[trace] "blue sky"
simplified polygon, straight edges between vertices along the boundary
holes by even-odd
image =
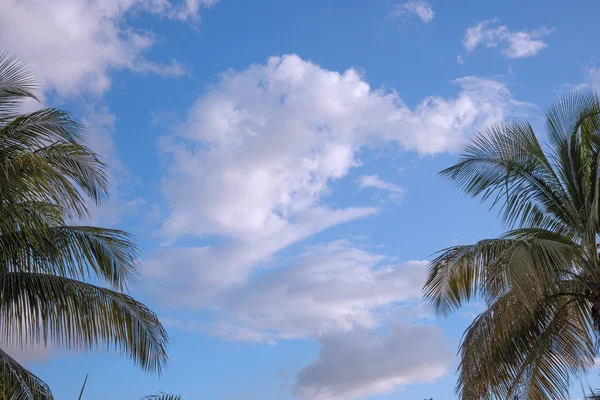
[[[119,355],[76,353],[53,347],[12,352],[52,386],[57,399],[76,398],[86,373],[90,375],[84,399],[134,399],[160,390],[181,394],[186,399],[303,399],[307,400],[366,399],[454,399],[456,351],[462,333],[483,304],[473,303],[448,318],[437,318],[419,298],[428,258],[443,247],[499,235],[503,227],[487,205],[466,197],[436,173],[451,164],[464,141],[487,125],[517,118],[528,118],[543,138],[543,112],[561,93],[578,88],[600,88],[600,58],[596,43],[600,6],[594,1],[456,1],[330,0],[326,1],[238,0],[5,0],[0,3],[0,49],[22,57],[37,73],[44,91],[43,105],[67,109],[90,127],[91,145],[111,164],[112,199],[93,213],[92,223],[125,229],[136,235],[142,251],[143,275],[131,292],[158,312],[171,336],[170,362],[163,376],[148,376]]]

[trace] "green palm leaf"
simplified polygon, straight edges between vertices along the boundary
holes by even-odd
[[[52,109],[45,109],[18,117],[2,125],[0,120],[0,198],[5,202],[17,203],[32,200],[45,201],[60,206],[67,217],[76,218],[84,218],[88,216],[84,195],[88,196],[99,204],[106,196],[108,188],[105,166],[93,152],[77,141],[83,139],[84,129],[72,120],[69,115],[61,111]]]
[[[0,118],[4,117],[11,114],[17,110],[24,98],[28,98],[37,99],[37,87],[36,82],[30,70],[23,65],[19,60],[4,53],[0,55]]]
[[[87,201],[91,200],[100,204],[108,194],[106,166],[94,152],[87,147],[85,129],[66,112],[50,108],[19,115],[17,110],[24,99],[36,98],[37,87],[28,69],[13,58],[0,54],[0,334],[5,342],[18,346],[52,343],[74,349],[91,350],[115,350],[126,355],[148,372],[160,372],[167,359],[166,352],[167,334],[154,313],[145,306],[122,292],[137,274],[137,249],[131,236],[121,231],[80,225],[80,220],[88,217]],[[0,394],[6,399],[52,399],[48,387],[0,350]],[[92,277],[100,280],[116,290],[88,284],[82,281]]]
[[[573,380],[592,368],[598,351],[596,344],[600,328],[600,263],[598,238],[600,234],[600,100],[596,94],[580,92],[562,98],[548,112],[547,123],[550,148],[544,149],[529,124],[517,122],[491,128],[473,138],[456,164],[441,172],[468,194],[492,201],[492,207],[497,207],[509,231],[500,238],[483,240],[475,244],[456,246],[442,251],[431,264],[423,295],[439,314],[446,315],[474,298],[485,298],[489,308],[477,318],[465,333],[460,349],[461,359],[457,391],[461,399],[530,399],[565,398]]]
[[[48,386],[36,376],[24,368],[6,353],[0,349],[0,400],[52,400],[53,396]]]
[[[135,277],[137,273],[137,255],[136,247],[130,235],[123,231],[84,226],[67,226],[64,225],[30,229],[26,232],[22,230],[0,235],[0,272],[21,272],[25,271],[49,274],[80,279],[87,279],[92,274],[117,288],[125,288]]]
[[[154,313],[145,306],[128,295],[60,276],[26,272],[10,272],[0,274],[0,291],[3,295],[0,299],[0,325],[6,338],[12,343],[21,347],[51,341],[58,345],[73,349],[90,350],[101,348],[123,352],[144,369],[151,372],[160,372],[162,366],[167,360],[166,349],[167,335]]]

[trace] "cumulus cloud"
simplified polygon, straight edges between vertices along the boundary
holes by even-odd
[[[179,76],[186,73],[186,68],[176,61],[166,64],[147,60],[143,53],[153,45],[157,38],[150,32],[137,30],[128,24],[129,13],[144,12],[167,18],[186,20],[197,19],[200,8],[214,4],[216,0],[190,0],[176,4],[165,0],[65,0],[55,1],[33,0],[29,1],[7,0],[0,2],[0,37],[3,50],[21,57],[32,65],[48,90],[55,90],[64,96],[82,92],[104,93],[110,86],[109,70],[114,69],[127,69],[141,73],[153,73],[165,76]]]
[[[475,77],[457,78],[458,94],[451,98],[429,97],[412,108],[405,104],[396,92],[372,89],[360,74],[353,69],[340,73],[326,70],[295,55],[270,58],[266,65],[254,65],[240,72],[230,71],[222,75],[219,81],[193,105],[178,134],[165,137],[161,145],[170,166],[163,180],[163,192],[168,205],[160,231],[167,247],[157,252],[145,261],[146,286],[168,304],[200,308],[214,305],[213,294],[245,285],[254,272],[268,264],[279,251],[332,226],[376,213],[378,209],[366,207],[331,208],[323,202],[331,190],[331,183],[343,179],[351,169],[360,164],[359,151],[387,142],[395,142],[405,149],[430,154],[456,149],[466,137],[480,127],[501,121],[522,104],[514,100],[505,85],[496,81]],[[177,245],[177,240],[184,238],[211,238],[210,245],[188,247]],[[386,190],[399,195],[399,189],[385,184]]]
[[[343,179],[351,169],[360,164],[359,151],[387,142],[398,143],[402,148],[428,154],[456,149],[470,133],[483,126],[501,121],[522,103],[515,101],[503,83],[476,77],[457,78],[458,94],[452,98],[428,97],[412,109],[394,91],[373,90],[353,68],[343,73],[326,70],[295,55],[270,58],[266,65],[254,65],[240,72],[230,71],[222,75],[219,82],[197,100],[177,134],[165,137],[160,145],[168,161],[168,170],[162,182],[167,207],[160,231],[167,247],[146,260],[147,285],[166,303],[204,306],[203,296],[221,288],[244,284],[258,268],[269,262],[278,251],[335,225],[373,214],[378,210],[370,207],[331,208],[323,202],[331,190],[331,183]],[[177,239],[184,238],[211,238],[211,246],[176,246]],[[387,190],[399,195],[398,189],[386,186]]]
[[[458,55],[456,59],[457,64],[464,65],[465,63],[461,55]]]
[[[474,77],[467,77],[455,80],[461,90],[455,98],[428,97],[414,108],[408,107],[395,92],[372,89],[354,69],[341,73],[326,70],[295,55],[270,58],[266,65],[255,65],[243,71],[225,73],[218,84],[200,98],[192,108],[179,136],[166,138],[162,144],[163,151],[173,159],[164,184],[164,193],[172,209],[161,230],[166,237],[213,234],[248,240],[279,233],[297,218],[319,206],[319,201],[329,190],[328,184],[343,177],[360,162],[357,158],[358,150],[380,141],[398,142],[404,149],[430,154],[456,149],[473,130],[487,124],[503,120],[519,103],[513,100],[507,88],[500,82]]]
[[[387,335],[375,330],[360,327],[348,332],[331,332],[319,338],[321,347],[318,357],[298,372],[295,383],[292,388],[295,395],[305,400],[350,400],[393,391],[396,387],[418,382],[430,382],[442,376],[450,366],[453,356],[444,345],[443,332],[435,326],[428,326],[399,321],[392,324]]]
[[[424,22],[428,23],[432,21],[434,17],[434,12],[432,6],[427,1],[423,0],[410,0],[405,2],[401,3],[395,5],[391,13],[391,18],[402,16],[416,16]]]
[[[393,201],[399,203],[405,191],[400,187],[392,183],[382,180],[376,175],[362,175],[358,181],[359,187],[362,191],[362,189],[370,188],[377,189],[388,192],[389,199]]]
[[[463,42],[465,49],[470,52],[474,50],[481,45],[490,48],[495,48],[500,47],[502,54],[509,58],[523,58],[533,56],[548,46],[546,42],[540,40],[552,32],[551,30],[543,27],[529,32],[523,31],[514,32],[510,31],[508,27],[501,25],[498,19],[491,19],[479,23],[473,27],[467,29]]]

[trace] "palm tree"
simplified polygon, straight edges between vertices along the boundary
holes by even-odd
[[[455,165],[441,172],[469,195],[491,201],[499,210],[508,231],[500,238],[482,240],[474,244],[457,246],[443,250],[431,264],[423,295],[439,314],[446,315],[474,298],[484,298],[489,308],[476,318],[466,331],[461,342],[457,394],[463,399],[568,399],[568,389],[573,380],[594,366],[600,328],[600,263],[598,239],[600,228],[600,98],[593,93],[578,92],[563,98],[550,108],[546,118],[548,145],[543,148],[529,123],[516,122],[490,128],[487,132],[475,136]]]
[[[159,372],[166,361],[167,334],[152,311],[123,292],[137,275],[137,249],[130,235],[122,231],[79,225],[89,214],[86,199],[99,203],[107,196],[108,186],[105,166],[85,144],[86,130],[63,111],[47,108],[19,115],[20,102],[28,98],[36,99],[36,86],[31,74],[22,64],[13,58],[1,55],[0,62],[0,337],[5,344],[24,347],[48,343],[76,350],[115,350],[126,355],[147,372]],[[43,382],[20,365],[0,348],[0,399],[52,399],[51,391]],[[92,277],[111,288],[83,282]]]

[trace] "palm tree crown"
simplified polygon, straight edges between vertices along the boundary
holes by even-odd
[[[547,113],[548,148],[542,147],[531,126],[523,121],[495,127],[474,137],[456,164],[441,172],[468,194],[490,200],[499,210],[509,230],[500,238],[483,240],[471,245],[456,246],[443,250],[432,263],[424,290],[425,298],[444,316],[477,296],[486,300],[489,309],[479,315],[465,332],[460,348],[461,357],[457,392],[462,399],[566,399],[571,381],[593,367],[600,324],[600,263],[598,240],[600,227],[600,98],[593,93],[577,92],[558,101]]]
[[[24,347],[51,342],[71,349],[94,350],[99,348],[121,351],[148,372],[159,372],[167,359],[166,352],[167,335],[154,313],[145,306],[122,292],[137,274],[137,249],[130,235],[121,231],[80,225],[79,221],[89,216],[86,199],[99,203],[107,196],[108,188],[105,165],[85,144],[86,130],[63,111],[47,108],[25,114],[19,113],[22,101],[28,98],[36,99],[36,85],[29,71],[14,58],[0,55],[0,331],[2,343]],[[52,395],[48,387],[0,349],[0,392],[8,399],[51,399]],[[93,285],[83,281],[92,276],[112,288]]]

